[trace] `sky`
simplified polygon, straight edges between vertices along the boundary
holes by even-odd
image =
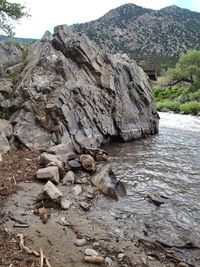
[[[48,30],[53,33],[53,29],[56,25],[65,24],[71,25],[75,23],[79,23],[94,20],[100,17],[110,10],[119,6],[128,3],[132,3],[144,7],[155,9],[159,9],[168,6],[172,5],[176,5],[183,8],[187,8],[193,11],[200,12],[200,0],[8,0],[8,2],[14,2],[22,4],[26,6],[31,16],[29,18],[23,19],[18,23],[15,23],[15,32],[17,37],[41,38],[47,29]]]

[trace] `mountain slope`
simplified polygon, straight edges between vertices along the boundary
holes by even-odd
[[[176,6],[171,6],[158,10],[147,9],[133,4],[126,4],[110,11],[97,20],[86,23],[73,25],[72,28],[77,31],[83,32],[96,42],[105,50],[112,53],[123,52],[127,53],[130,57],[138,56],[151,55],[176,56],[189,49],[200,49],[200,13],[180,8]]]

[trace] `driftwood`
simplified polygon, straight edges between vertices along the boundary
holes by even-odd
[[[49,262],[48,258],[44,255],[43,251],[40,247],[40,252],[38,252],[33,249],[29,247],[25,246],[24,241],[25,235],[21,234],[19,234],[16,236],[20,238],[20,240],[19,245],[21,250],[26,252],[26,253],[35,255],[36,257],[40,257],[40,267],[43,267],[45,262],[46,266],[47,264],[47,267],[52,267]]]

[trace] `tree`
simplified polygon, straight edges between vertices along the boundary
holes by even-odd
[[[191,84],[193,86],[200,83],[200,51],[196,50],[190,50],[185,54],[181,55],[181,56],[175,67],[176,68],[169,68],[167,71],[167,84],[171,86],[175,85],[181,82],[187,82]]]
[[[22,5],[18,3],[9,3],[8,1],[4,0],[0,0],[0,30],[9,35],[14,35],[13,28],[13,22],[17,21],[24,17],[24,16],[28,16],[25,6]]]

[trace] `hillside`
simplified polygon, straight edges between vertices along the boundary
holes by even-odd
[[[126,4],[110,11],[97,20],[86,23],[73,25],[72,28],[78,31],[85,33],[88,37],[96,42],[105,50],[112,53],[123,52],[127,53],[131,57],[148,55],[169,56],[174,57],[189,49],[200,49],[200,13],[191,11],[187,9],[183,9],[176,6],[171,6],[158,10],[147,9],[133,4]]]
[[[26,43],[31,43],[35,41],[36,41],[36,39],[28,38],[13,37],[11,38],[17,42]],[[2,40],[6,41],[10,39],[10,37],[5,35],[0,35],[0,40]]]

